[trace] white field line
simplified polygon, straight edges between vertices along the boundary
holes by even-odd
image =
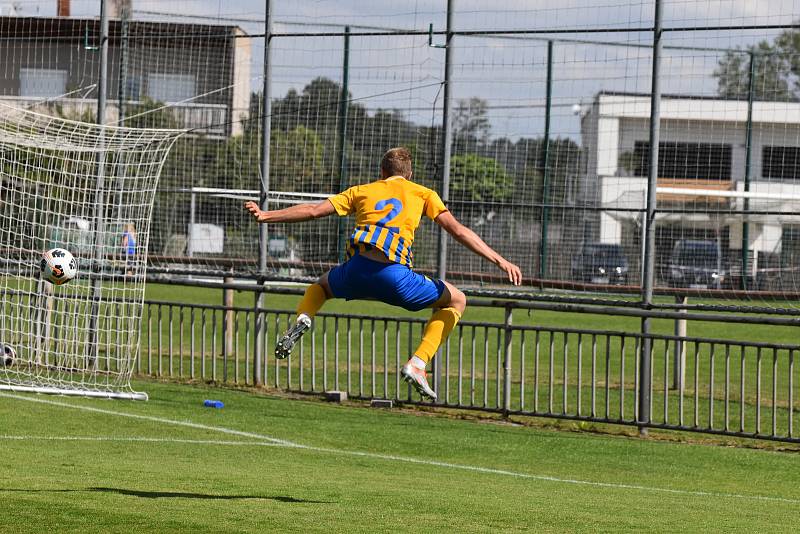
[[[204,440],[194,439],[164,438],[133,437],[119,436],[59,436],[37,435],[0,435],[0,440],[15,441],[57,441],[90,442],[134,442],[157,443],[192,444],[201,445],[242,446],[275,447],[282,447],[286,445],[278,443],[259,441]]]
[[[286,446],[297,446],[296,444],[264,435],[224,428],[206,425],[189,421],[184,421],[174,420],[152,416],[143,415],[121,412],[86,406],[77,405],[64,402],[44,399],[12,394],[0,393],[0,396],[9,398],[82,410],[91,412],[150,421],[204,430],[257,439],[262,441],[266,441]]]
[[[13,440],[58,440],[71,441],[136,441],[231,445],[277,446],[330,454],[392,461],[467,471],[566,484],[615,489],[632,490],[653,493],[662,493],[679,495],[775,502],[800,505],[800,499],[761,495],[749,495],[732,493],[664,488],[660,487],[563,478],[545,475],[540,475],[476,466],[376,453],[345,450],[304,445],[260,434],[178,420],[115,411],[11,394],[0,393],[0,397],[5,397],[111,415],[146,420],[173,425],[218,432],[261,440],[260,442],[244,441],[186,440],[167,438],[64,437],[14,436],[4,436],[0,435],[0,439]]]

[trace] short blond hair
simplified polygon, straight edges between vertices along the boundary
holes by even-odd
[[[387,177],[392,176],[402,176],[407,179],[411,177],[412,171],[412,161],[410,151],[404,147],[397,147],[388,150],[382,157],[381,166],[381,170]]]

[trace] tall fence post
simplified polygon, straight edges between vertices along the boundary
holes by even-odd
[[[97,195],[95,203],[95,230],[94,234],[95,248],[94,255],[95,267],[100,268],[106,246],[105,213],[105,154],[103,150],[103,144],[104,130],[101,129],[99,146],[101,150],[97,152]],[[101,0],[100,9],[100,59],[99,64],[97,108],[96,123],[101,126],[105,124],[105,117],[107,98],[108,38],[108,30],[109,24],[108,17],[107,0]],[[93,365],[99,357],[99,318],[103,284],[101,276],[92,279],[92,285],[93,295],[89,329],[89,341],[87,347]]]
[[[661,98],[660,81],[660,63],[662,48],[662,1],[655,0],[653,38],[652,79],[650,125],[649,135],[650,143],[648,180],[647,185],[644,254],[642,298],[642,306],[648,310],[652,305],[655,267],[655,221],[657,198],[658,161],[660,128],[660,102]],[[642,343],[640,352],[638,406],[637,415],[640,434],[647,435],[646,426],[650,423],[651,415],[650,411],[652,340],[650,336],[651,324],[651,317],[644,317],[641,322]]]
[[[750,190],[752,159],[752,118],[754,95],[755,69],[756,54],[751,50],[749,56],[748,97],[747,118],[746,122],[745,157],[744,192],[747,194]],[[741,289],[746,290],[748,286],[747,283],[747,276],[749,269],[749,224],[747,220],[749,209],[749,199],[746,195],[743,200],[742,229],[741,256],[742,267],[741,270]]]
[[[98,93],[97,112],[97,123],[101,125],[105,124],[105,116],[107,96],[107,80],[108,58],[108,26],[109,28],[107,0],[101,0],[100,7],[100,53],[98,83],[97,89]]]
[[[271,54],[272,22],[273,11],[272,6],[273,0],[266,0],[264,49],[261,129],[262,133],[262,146],[260,192],[260,210],[269,210],[268,196],[270,188],[270,149],[271,127],[271,71],[272,67]],[[263,385],[263,358],[266,329],[265,317],[262,312],[264,301],[264,292],[257,292],[255,299],[255,309],[254,354],[253,360],[255,385]],[[268,235],[267,224],[259,224],[259,274],[262,278],[259,283],[263,283],[267,273]]]
[[[452,145],[452,133],[451,129],[452,123],[451,101],[452,95],[452,55],[453,33],[453,0],[448,0],[447,6],[445,55],[445,68],[443,106],[442,161],[442,176],[441,199],[447,205],[449,201],[451,149]],[[437,277],[445,280],[447,268],[448,235],[444,229],[439,228],[439,237]],[[440,356],[434,359],[433,373],[434,390],[438,392],[441,376]],[[441,355],[441,348],[438,354]]]
[[[510,303],[505,306],[504,323],[504,352],[503,375],[503,414],[506,418],[511,410],[511,384],[512,386],[511,375],[512,346],[513,332],[512,328],[513,320],[513,307]]]
[[[553,41],[549,40],[547,44],[546,94],[545,120],[543,144],[543,151],[541,162],[543,176],[542,189],[542,221],[540,243],[540,260],[539,279],[545,279],[547,270],[547,247],[549,216],[550,188],[550,165],[549,161],[550,143],[550,129],[552,94],[552,75],[553,53]]]
[[[339,124],[338,141],[339,163],[339,191],[343,191],[347,188],[348,178],[346,141],[347,131],[347,121],[349,104],[348,100],[349,92],[349,67],[350,45],[350,26],[346,26],[344,32],[343,68],[341,93],[339,105]],[[344,262],[345,256],[344,250],[345,246],[345,228],[343,218],[338,218],[337,223],[337,243],[338,259],[340,263]]]
[[[120,52],[120,63],[118,81],[118,123],[124,126],[125,114],[125,103],[127,99],[127,84],[128,62],[128,36],[130,13],[131,7],[130,3],[122,2],[119,7],[120,25],[120,40],[119,44]]]

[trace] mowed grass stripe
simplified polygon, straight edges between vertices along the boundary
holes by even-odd
[[[423,465],[509,476],[543,481],[618,489],[626,489],[653,492],[660,492],[684,495],[783,502],[793,504],[800,504],[800,500],[769,496],[747,495],[662,488],[581,480],[564,479],[550,476],[537,475],[476,466],[468,466],[436,461],[355,451],[345,451],[311,446],[270,442],[202,440],[159,438],[100,436],[16,436],[0,435],[0,440],[21,441],[58,441],[117,442],[128,442],[201,445],[269,447],[282,447],[302,449],[309,451],[419,464]]]
[[[751,495],[721,492],[692,490],[574,479],[521,472],[482,466],[468,465],[404,456],[338,449],[301,444],[256,433],[180,420],[104,409],[59,401],[12,394],[0,393],[0,397],[51,405],[120,417],[151,421],[166,425],[172,425],[263,440],[265,443],[251,442],[227,442],[231,444],[269,445],[321,453],[382,460],[401,463],[452,469],[557,483],[656,493],[669,493],[679,495],[780,502],[791,504],[800,504],[800,499],[796,499],[765,495]],[[75,440],[167,442],[190,444],[227,444],[212,440],[178,440],[167,438],[142,438],[85,437],[71,439]],[[69,437],[30,436],[24,437],[0,436],[0,439],[18,440],[27,439],[57,440],[70,441]]]
[[[137,380],[135,387],[151,394],[147,403],[94,399],[37,397],[70,405],[65,407],[0,397],[0,433],[7,435],[130,437],[248,442],[263,440],[201,428],[74,409],[83,406],[224,428],[332,450],[336,453],[280,446],[232,446],[124,441],[2,441],[0,532],[41,532],[48,524],[56,532],[129,532],[132,524],[140,532],[381,532],[394,531],[439,532],[534,531],[538,532],[655,531],[795,532],[800,504],[793,502],[704,496],[549,481],[389,459],[411,458],[560,479],[716,493],[800,499],[800,476],[793,453],[646,440],[512,425],[481,417],[481,422],[424,414],[424,410],[372,410],[360,403],[332,404],[313,399],[294,400],[226,388]],[[222,410],[203,408],[203,400],[211,397],[226,402]]]

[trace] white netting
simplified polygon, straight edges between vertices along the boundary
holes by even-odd
[[[142,397],[131,390],[130,378],[138,351],[152,205],[162,165],[180,130],[155,130],[110,127],[65,120],[0,105],[0,316],[0,344],[14,351],[15,357],[0,364],[0,389],[20,389],[89,395]],[[41,253],[53,247],[67,248],[78,262],[78,277],[67,285],[55,286],[40,278]]]

